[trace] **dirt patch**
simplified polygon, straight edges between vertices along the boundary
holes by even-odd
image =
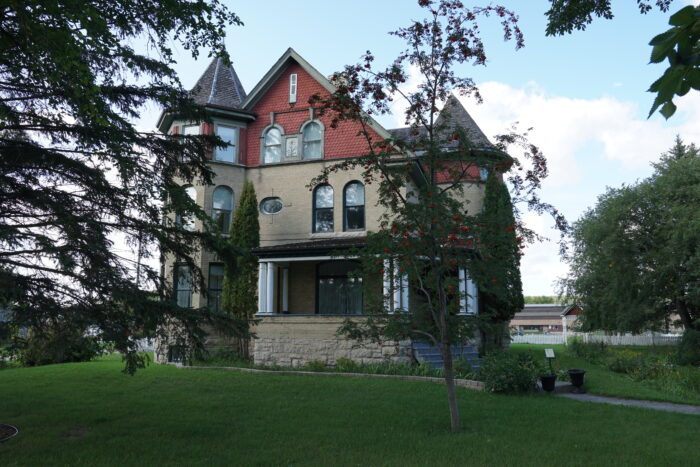
[[[79,427],[72,427],[65,432],[61,435],[61,439],[67,440],[68,439],[73,439],[80,438],[86,436],[90,432],[87,428]]]

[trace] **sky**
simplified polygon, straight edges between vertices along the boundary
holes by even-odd
[[[554,204],[572,223],[597,202],[596,198],[608,188],[630,184],[651,174],[651,164],[672,145],[676,133],[687,142],[700,143],[700,92],[694,91],[676,101],[678,112],[667,122],[658,113],[647,120],[654,95],[644,91],[664,72],[664,64],[649,65],[650,38],[668,29],[668,13],[654,11],[641,16],[634,1],[613,1],[614,20],[597,19],[587,29],[566,36],[545,37],[547,0],[515,0],[498,2],[518,13],[526,47],[516,52],[513,42],[505,42],[495,17],[480,23],[487,54],[486,67],[465,65],[457,69],[459,75],[475,79],[483,98],[483,104],[464,97],[461,101],[488,137],[504,132],[517,120],[521,129],[533,127],[529,140],[541,148],[548,160],[550,175],[543,183],[542,200]],[[356,0],[349,2],[267,0],[263,3],[224,1],[245,25],[228,27],[226,45],[245,91],[250,91],[289,46],[326,76],[356,62],[367,49],[375,54],[378,64],[390,63],[403,49],[401,41],[387,33],[424,16],[414,0]],[[556,295],[556,280],[567,273],[567,265],[560,259],[552,219],[526,212],[525,223],[552,241],[527,246],[521,265],[524,295]],[[176,69],[184,86],[191,89],[210,61],[205,50],[196,61],[185,51],[176,49]],[[159,110],[151,107],[137,123],[142,127],[154,128]],[[404,126],[400,114],[378,119],[387,129]],[[675,0],[671,6],[671,12],[698,0]],[[489,3],[473,3],[465,1],[467,5],[485,6]]]

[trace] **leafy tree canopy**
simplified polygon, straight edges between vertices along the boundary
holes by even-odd
[[[203,110],[192,103],[172,68],[174,45],[179,45],[196,57],[202,48],[209,48],[213,53],[227,58],[223,44],[225,26],[242,22],[217,0],[199,1],[63,1],[29,0],[4,3],[0,20],[0,238],[0,307],[12,309],[14,322],[39,332],[59,322],[71,323],[80,330],[92,325],[103,338],[127,353],[127,370],[133,372],[138,363],[132,335],[140,330],[150,330],[175,317],[195,344],[202,336],[199,324],[204,320],[217,321],[217,317],[202,310],[177,309],[158,270],[145,265],[141,269],[142,284],[135,284],[134,264],[115,249],[115,242],[125,241],[135,246],[139,242],[144,256],[171,255],[190,265],[196,279],[202,278],[191,256],[204,242],[214,247],[217,239],[205,232],[189,231],[162,217],[164,199],[168,201],[164,211],[194,216],[207,226],[207,217],[174,181],[209,183],[210,177],[203,146],[221,141],[142,132],[131,123],[149,103],[156,103],[195,121],[205,118]],[[138,52],[135,43],[143,43],[148,52]],[[154,299],[148,288],[157,290],[161,299]]]
[[[650,63],[660,63],[667,59],[669,65],[661,77],[650,86],[649,91],[657,94],[649,113],[650,117],[660,106],[660,112],[667,120],[676,112],[676,105],[672,102],[675,96],[685,96],[691,89],[700,90],[700,6],[685,6],[671,16],[668,23],[673,27],[654,37],[649,44],[652,48]],[[574,29],[583,30],[593,21],[593,16],[613,19],[611,0],[551,0],[551,8],[544,14],[548,17],[547,35],[560,35],[571,33]],[[641,13],[646,13],[653,8],[650,0],[636,0]],[[656,0],[654,5],[664,12],[669,10],[672,0]]]
[[[686,329],[700,329],[700,260],[698,249],[700,242],[700,218],[697,207],[700,202],[700,153],[694,144],[686,145],[679,138],[669,152],[663,155],[652,176],[634,185],[610,189],[598,199],[597,205],[588,211],[573,225],[571,255],[568,259],[571,269],[570,275],[561,285],[568,296],[583,302],[583,326],[589,330],[630,331],[635,332],[660,328],[670,321],[679,320]]]

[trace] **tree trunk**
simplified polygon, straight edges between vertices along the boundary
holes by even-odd
[[[676,302],[677,304],[677,311],[683,325],[686,330],[694,328],[693,324],[693,320],[691,318],[690,313],[684,300],[679,298]]]
[[[451,424],[451,432],[458,432],[461,428],[459,409],[457,402],[456,389],[455,385],[453,364],[450,344],[447,338],[447,334],[443,333],[441,345],[441,353],[444,365],[444,377],[447,390]]]

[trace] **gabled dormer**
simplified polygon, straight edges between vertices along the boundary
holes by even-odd
[[[247,166],[263,166],[288,163],[308,162],[364,155],[368,150],[368,142],[357,135],[361,125],[357,122],[344,121],[335,129],[330,128],[330,116],[320,116],[308,102],[314,94],[327,95],[337,90],[331,82],[290,47],[270,69],[242,103],[242,110],[256,115],[256,121],[249,125]],[[390,137],[387,131],[371,120],[369,130],[375,142]]]

